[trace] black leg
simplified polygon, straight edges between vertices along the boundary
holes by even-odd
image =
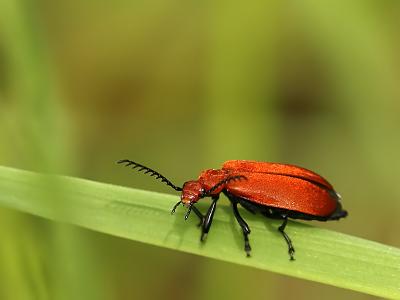
[[[251,231],[248,225],[244,220],[239,213],[237,206],[238,200],[233,197],[229,195],[228,197],[232,204],[234,215],[237,221],[242,229],[244,238],[244,242],[245,244],[244,249],[248,257],[250,256],[251,248],[248,237]]]
[[[282,215],[282,216],[284,220],[282,224],[278,229],[282,234],[285,239],[288,246],[288,252],[290,256],[290,260],[294,260],[294,256],[295,250],[292,244],[292,242],[288,235],[286,234],[284,230],[287,224],[287,215]]]
[[[202,225],[204,218],[204,217],[200,211],[193,205],[192,209],[199,218],[200,220],[200,222],[198,226]]]
[[[204,241],[210,229],[216,207],[217,200],[220,198],[218,196],[214,196],[213,198],[212,196],[212,203],[209,208],[207,212],[202,221],[202,228],[201,241]]]

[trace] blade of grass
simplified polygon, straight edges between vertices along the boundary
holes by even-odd
[[[290,221],[287,231],[291,237],[297,250],[295,262],[289,261],[285,242],[277,231],[279,222],[267,220],[258,216],[245,215],[251,227],[252,258],[247,258],[244,253],[242,237],[228,206],[221,204],[216,213],[212,229],[205,244],[199,242],[199,230],[196,226],[198,221],[193,215],[186,223],[183,219],[184,209],[179,207],[175,216],[170,215],[171,206],[178,200],[176,196],[138,190],[80,179],[60,176],[46,175],[0,166],[0,205],[56,221],[69,223],[97,231],[146,243],[258,268],[388,298],[400,299],[400,250],[395,248],[343,234]],[[204,211],[208,203],[199,204],[199,208]]]

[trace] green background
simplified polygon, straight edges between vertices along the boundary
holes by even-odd
[[[227,159],[249,159],[297,164],[316,171],[328,179],[342,195],[344,208],[349,211],[349,217],[339,222],[311,224],[399,247],[400,208],[398,183],[400,164],[400,55],[400,3],[396,1],[303,1],[299,2],[261,1],[240,2],[232,1],[197,2],[193,1],[52,1],[0,0],[0,164],[35,171],[70,175],[99,181],[170,193],[168,188],[145,176],[129,172],[114,164],[117,159],[130,158],[154,168],[178,184],[197,177],[200,171],[207,168],[217,168]],[[198,299],[289,299],[370,299],[374,297],[345,290],[133,242],[0,208],[0,299]]]

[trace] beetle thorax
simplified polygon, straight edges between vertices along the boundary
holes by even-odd
[[[184,205],[188,205],[192,203],[196,203],[200,198],[202,194],[204,191],[202,184],[198,181],[189,181],[185,183],[184,183],[181,195],[181,200]]]

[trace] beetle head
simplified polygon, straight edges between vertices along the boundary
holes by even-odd
[[[185,183],[184,184],[182,190],[181,196],[181,200],[177,203],[176,203],[171,212],[173,214],[174,214],[177,207],[181,204],[182,204],[187,207],[188,207],[188,209],[185,215],[185,220],[187,220],[192,209],[195,203],[201,198],[202,198],[204,194],[204,190],[201,184],[197,181],[189,181]]]
[[[187,181],[183,186],[182,192],[181,195],[181,203],[186,206],[189,206],[197,202],[201,197],[201,196],[204,192],[204,190],[201,184],[197,181]]]

